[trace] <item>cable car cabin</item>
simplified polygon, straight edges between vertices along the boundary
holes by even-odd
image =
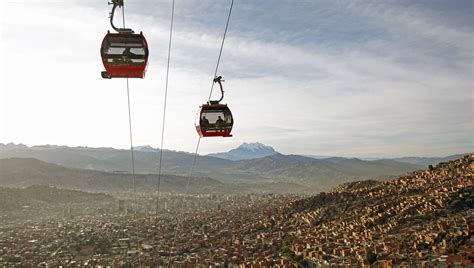
[[[106,70],[102,72],[102,78],[144,78],[148,62],[148,47],[147,42],[142,33],[138,34],[134,34],[133,32],[111,33],[108,31],[102,42],[101,51],[102,62]]]
[[[232,137],[231,132],[233,125],[233,119],[232,114],[230,110],[226,104],[205,104],[200,106],[196,123],[196,129],[198,133],[201,137]]]

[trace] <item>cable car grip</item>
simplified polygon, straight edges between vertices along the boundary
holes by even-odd
[[[222,82],[224,82],[226,81],[222,79],[222,76],[217,76],[219,77],[215,77],[213,80],[214,83],[218,83],[220,88],[221,94],[221,98],[218,100],[213,101],[211,100],[208,102],[211,104],[218,104],[223,100],[224,96],[224,92],[222,84]]]
[[[112,2],[108,2],[108,5],[113,5],[111,12],[109,13],[110,23],[112,28],[119,33],[131,33],[135,32],[131,29],[127,28],[118,28],[114,25],[113,20],[115,11],[117,7],[121,7],[124,5],[123,0],[112,0]]]

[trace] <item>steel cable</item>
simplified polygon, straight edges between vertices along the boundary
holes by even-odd
[[[166,81],[165,85],[164,104],[163,112],[162,127],[161,139],[160,152],[158,172],[158,177],[156,197],[156,210],[155,212],[157,218],[158,216],[159,205],[160,195],[160,187],[162,168],[162,162],[164,147],[163,149],[164,144],[165,126],[166,115],[167,101],[168,90],[169,78],[169,72],[171,52],[172,37],[174,17],[175,1],[176,0],[172,0],[172,5],[171,20],[170,27],[170,31],[168,49],[168,57],[167,64]]]
[[[228,15],[225,29],[219,53],[212,83],[208,100],[210,101],[214,85],[214,79],[217,75],[218,70],[222,54],[224,44],[226,36],[231,15],[233,7],[234,0],[232,0],[231,3]],[[199,137],[194,154],[193,160],[191,168],[185,189],[184,198],[184,202],[188,193],[190,182],[193,177],[193,175],[196,163],[199,148],[201,140],[201,137]],[[175,231],[173,237],[172,245],[170,249],[168,263],[168,268],[170,267],[171,263],[171,259],[172,249],[175,245],[179,224],[176,224]],[[178,217],[175,218],[179,220],[181,218],[183,206],[181,206],[179,210]]]
[[[211,87],[209,96],[208,101],[210,101],[212,95],[214,84],[214,78],[216,78],[220,62],[224,44],[227,32],[230,19],[233,7],[234,1],[235,0],[232,0],[231,3],[225,29],[223,37],[221,44],[220,50],[216,66],[212,84]]]
[[[129,129],[130,144],[131,162],[133,182],[133,190],[134,208],[135,220],[137,219],[138,205],[137,195],[136,190],[136,182],[135,161],[134,157],[133,138],[131,109],[130,98],[129,81],[129,77],[126,78],[127,94],[128,113]],[[139,232],[137,222],[135,225],[135,236],[137,249],[138,253],[138,257],[139,267],[141,267],[140,255],[139,250],[139,241],[138,234]],[[123,4],[122,9],[122,16],[123,28],[125,28],[125,9]]]

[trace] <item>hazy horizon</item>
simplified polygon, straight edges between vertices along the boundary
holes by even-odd
[[[454,152],[449,154],[443,155],[403,155],[399,156],[381,155],[368,156],[346,155],[335,155],[313,154],[305,154],[296,152],[292,152],[288,153],[282,152],[275,147],[269,144],[261,144],[272,147],[278,153],[288,155],[315,156],[324,158],[329,157],[346,157],[344,158],[378,159],[386,158],[388,159],[392,158],[415,157],[425,158],[436,157],[441,157],[439,158],[455,155],[472,153],[474,151],[468,151]],[[103,148],[121,150],[130,150],[130,147],[126,147],[122,148],[118,147],[102,146],[98,146],[76,145],[74,146],[62,144],[34,144],[32,145],[23,143],[7,142],[1,142],[0,140],[0,144],[6,145],[12,143],[18,145],[22,144],[28,147],[41,146],[56,146],[61,147],[63,146],[73,148]],[[206,155],[210,154],[217,153],[227,152],[238,147],[243,144],[240,144],[235,147],[230,149],[226,151],[217,151],[213,152],[203,153],[198,152],[199,155]],[[154,149],[158,149],[160,148],[147,144],[141,144],[135,145],[134,143],[134,148],[145,146],[150,146]],[[165,148],[165,150],[175,151],[187,153],[191,154],[194,152],[188,151],[178,150],[171,148]],[[243,142],[246,143],[261,143],[256,141],[254,142]]]

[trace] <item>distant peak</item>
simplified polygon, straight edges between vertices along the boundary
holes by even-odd
[[[252,143],[244,142],[239,146],[229,151],[230,152],[210,154],[212,156],[236,161],[239,160],[243,160],[260,158],[276,154],[277,153],[272,147],[258,142]]]
[[[251,143],[244,142],[244,143],[240,145],[237,149],[241,149],[254,150],[266,150],[270,151],[275,152],[275,151],[271,146],[265,145],[259,142]]]

